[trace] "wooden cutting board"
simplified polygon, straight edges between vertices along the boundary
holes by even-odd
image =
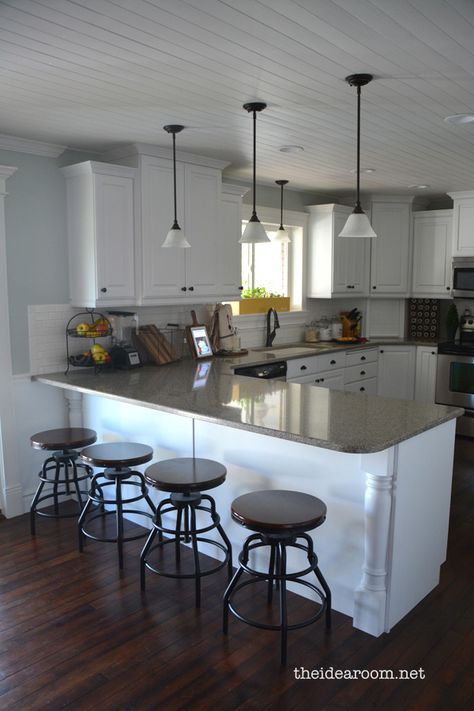
[[[146,360],[151,361],[157,364],[162,365],[178,359],[178,355],[172,345],[154,324],[140,326],[140,327],[134,339],[138,347],[139,355],[142,348],[145,351],[147,356]]]

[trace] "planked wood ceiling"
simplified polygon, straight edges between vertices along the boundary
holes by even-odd
[[[354,187],[356,94],[343,80],[349,73],[368,72],[376,79],[362,90],[362,167],[376,169],[362,178],[363,191],[409,192],[408,184],[429,183],[428,194],[474,189],[474,123],[453,127],[442,120],[449,114],[474,113],[474,0],[0,0],[0,133],[100,152],[122,143],[141,142],[170,146],[169,137],[161,128],[166,123],[183,123],[187,129],[178,138],[178,148],[232,162],[225,175],[248,180],[251,176],[252,120],[241,104],[258,99],[269,105],[257,120],[259,182],[270,183],[279,178],[290,179],[291,187],[320,192],[350,194]],[[301,154],[281,153],[279,148],[292,143],[305,147]]]

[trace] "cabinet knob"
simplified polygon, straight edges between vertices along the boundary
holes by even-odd
[[[300,370],[306,370],[307,368],[307,366],[306,365],[302,365],[300,368]]]
[[[365,370],[361,370],[363,371],[360,371],[360,374],[361,376],[366,375],[366,371]]]
[[[194,287],[192,286],[191,286],[187,289],[190,291],[194,291]]]
[[[372,289],[376,290],[374,289],[378,288],[374,285],[373,287],[372,285]]]
[[[363,387],[360,387],[360,391],[363,392],[361,391],[365,391],[365,387],[361,386]]]
[[[244,287],[243,286],[239,286],[238,289],[239,291],[243,291]]]
[[[330,365],[332,365],[336,364],[336,361],[335,360],[331,360],[330,363]]]
[[[379,353],[382,354],[384,353],[384,350],[380,350]]]
[[[446,290],[450,291],[450,287],[448,286],[447,285]]]
[[[322,378],[321,377],[320,382],[324,382],[324,378]]]
[[[185,292],[187,289],[184,285],[182,288],[181,286],[181,291]]]
[[[367,360],[366,359],[366,357],[365,356],[361,356],[360,360],[363,361]]]
[[[103,287],[99,290],[103,293],[106,293],[107,292],[107,288],[105,287]]]
[[[434,351],[432,351],[431,353],[432,355],[436,355],[438,354]]]

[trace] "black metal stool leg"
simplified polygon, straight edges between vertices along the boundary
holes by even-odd
[[[117,545],[119,564],[119,568],[123,570],[123,507],[122,498],[121,477],[116,477],[116,491],[115,495],[116,501],[116,529]]]
[[[281,636],[281,664],[285,666],[287,659],[287,647],[288,625],[287,609],[286,586],[286,546],[285,542],[281,542],[280,545],[281,552],[280,557],[280,567],[277,574],[280,576],[280,614]]]
[[[309,563],[313,566],[314,572],[324,592],[326,600],[326,626],[329,630],[331,626],[331,617],[332,601],[330,589],[318,566],[318,559],[314,550],[313,539],[307,534],[304,533],[299,536],[305,540],[307,544],[307,554]]]
[[[38,487],[32,502],[30,509],[30,525],[31,535],[35,536],[36,532],[36,520],[35,516],[36,510],[36,506],[40,498],[42,490],[46,482],[41,481]]]
[[[180,545],[181,541],[181,525],[182,515],[183,511],[181,507],[178,507],[176,515],[176,523],[175,546],[175,560],[178,565],[180,563],[181,553]]]
[[[268,583],[267,602],[270,604],[273,598],[273,589],[275,569],[275,543],[270,544],[271,547],[269,565],[268,579]]]
[[[155,526],[151,531],[143,548],[140,557],[140,578],[141,590],[145,592],[146,580],[146,557],[152,545],[157,533],[161,533]]]
[[[195,580],[195,603],[197,608],[199,608],[201,604],[201,587],[200,582],[201,574],[198,548],[197,543],[197,535],[193,532],[197,530],[196,521],[196,515],[195,508],[191,506],[190,508],[191,530],[191,540],[194,560]]]

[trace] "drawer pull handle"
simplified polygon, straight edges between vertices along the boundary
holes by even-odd
[[[365,356],[361,356],[361,359],[359,360],[364,361],[366,360],[366,357]]]
[[[103,293],[106,293],[107,292],[107,288],[105,287],[103,287],[99,290]]]
[[[365,387],[361,386],[363,387],[360,387],[360,391],[363,392],[361,391],[365,391]]]
[[[360,373],[361,376],[366,375],[366,371],[362,370]]]
[[[307,368],[307,366],[306,365],[302,365],[300,368],[300,370],[306,370]]]
[[[331,360],[330,363],[330,365],[335,365],[336,363],[336,361],[335,360]]]

